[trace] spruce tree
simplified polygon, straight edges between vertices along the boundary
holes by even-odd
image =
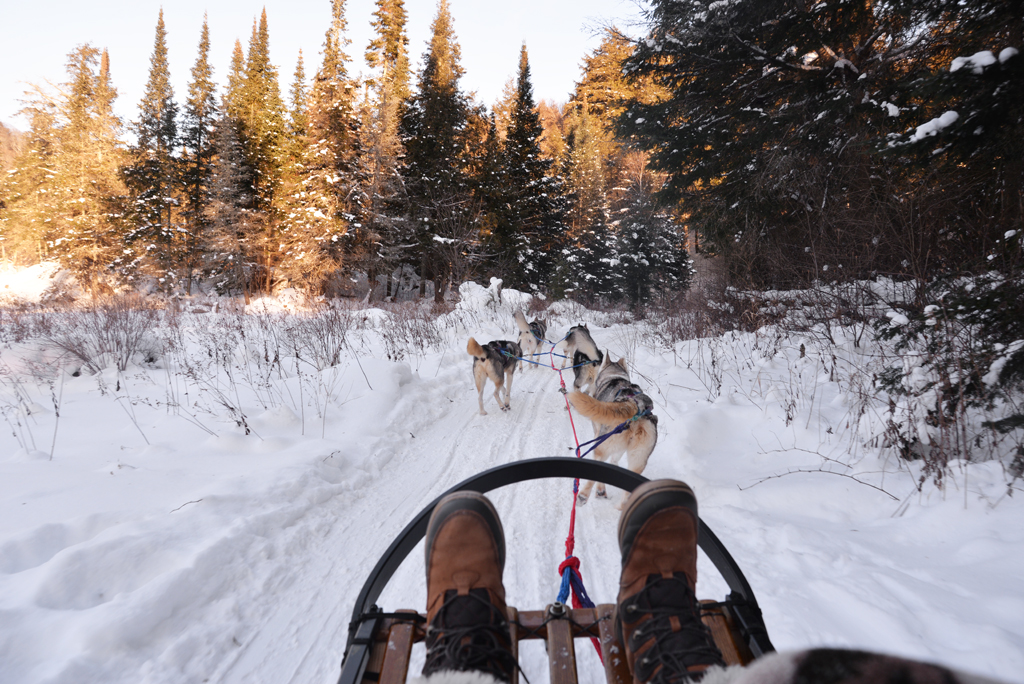
[[[247,163],[244,146],[238,136],[237,122],[224,111],[215,124],[214,143],[216,155],[210,180],[210,195],[205,210],[205,219],[208,225],[207,250],[204,256],[204,275],[222,295],[242,292],[248,305],[257,267],[256,250],[251,246],[259,240],[257,233],[259,223],[251,210],[251,172]]]
[[[186,294],[191,294],[193,280],[201,266],[201,257],[207,222],[207,207],[210,197],[210,183],[213,164],[214,146],[213,136],[218,114],[216,87],[212,79],[213,73],[209,60],[210,45],[208,24],[205,15],[196,60],[192,70],[183,119],[182,143],[182,181],[184,188],[184,204],[182,215],[184,224],[183,275]]]
[[[265,8],[261,14],[258,24],[254,23],[245,65],[245,80],[242,88],[241,119],[248,162],[253,172],[253,196],[254,208],[258,211],[269,211],[279,182],[282,150],[285,134],[285,109],[280,93],[277,70],[270,59],[269,31]]]
[[[376,34],[369,44],[365,54],[366,61],[373,71],[361,109],[359,174],[360,194],[358,226],[352,236],[360,262],[355,265],[365,269],[371,287],[370,296],[374,296],[378,273],[386,276],[385,296],[391,296],[392,272],[401,259],[403,237],[408,225],[401,215],[401,203],[404,197],[399,168],[404,149],[399,136],[399,125],[409,94],[408,40],[405,30],[406,14],[402,0],[378,0],[372,24]]]
[[[302,138],[306,135],[308,119],[307,112],[307,102],[308,90],[302,52],[300,48],[290,91],[290,103],[288,136],[291,140]]]
[[[346,235],[353,210],[358,121],[355,114],[354,101],[356,85],[348,75],[346,47],[348,43],[344,0],[332,0],[332,20],[325,36],[322,61],[313,79],[307,100],[306,117],[306,143],[297,161],[295,181],[281,213],[281,271],[284,276],[310,291],[320,293],[332,274],[343,265],[349,240]]]
[[[404,104],[410,95],[410,67],[408,53],[408,38],[406,32],[407,14],[404,5],[404,0],[376,0],[376,9],[371,25],[375,32],[375,36],[368,45],[365,56],[367,63],[371,69],[379,70],[380,74],[376,78],[387,84],[390,91],[389,98]]]
[[[567,209],[566,213],[567,235],[566,257],[559,270],[565,289],[586,302],[613,297],[615,293],[610,262],[612,239],[609,227],[609,203],[606,170],[606,158],[603,147],[604,140],[599,123],[584,104],[574,116],[573,129],[568,146],[566,167],[567,181]]]
[[[468,105],[458,83],[464,71],[460,63],[461,50],[455,36],[452,18],[447,0],[440,0],[431,29],[431,38],[419,78],[418,91],[413,97],[402,119],[402,140],[406,148],[406,164],[403,171],[410,203],[410,242],[415,245],[415,255],[411,262],[421,278],[421,296],[425,291],[425,280],[434,279],[436,299],[443,296],[442,287],[448,276],[446,264],[435,258],[437,238],[447,239],[438,232],[445,223],[451,228],[465,225],[462,215],[467,210],[470,197],[465,168],[467,164],[464,134],[468,117]]]
[[[691,272],[690,260],[685,249],[683,232],[655,197],[662,178],[648,170],[645,155],[633,151],[626,162],[627,172],[623,181],[626,186],[615,207],[613,259],[618,266],[612,271],[615,281],[615,292],[625,296],[631,307],[637,310],[650,302],[658,292],[678,292],[688,288]]]
[[[547,285],[564,246],[563,202],[564,184],[560,177],[550,175],[552,162],[542,157],[539,142],[543,132],[534,102],[527,49],[524,43],[521,49],[515,99],[503,148],[502,167],[503,188],[497,203],[489,208],[495,220],[490,242],[497,255],[499,268],[509,286],[538,290]]]
[[[139,108],[139,120],[132,126],[137,140],[131,151],[132,163],[126,170],[126,176],[133,193],[134,220],[136,228],[129,237],[129,242],[138,242],[149,256],[151,272],[166,289],[174,286],[180,253],[174,224],[180,186],[179,161],[175,154],[179,144],[177,124],[177,109],[170,80],[165,26],[161,9],[158,17],[148,79]]]
[[[236,122],[236,128],[240,131],[244,113],[244,106],[243,102],[246,77],[245,66],[245,55],[240,41],[236,40],[233,47],[231,60],[228,73],[228,81],[225,94],[223,98],[223,110],[230,118]]]
[[[52,258],[76,275],[94,296],[108,289],[108,282],[131,280],[137,262],[132,248],[126,247],[122,207],[126,192],[119,170],[125,155],[119,142],[120,122],[111,108],[117,94],[109,79],[109,57],[89,45],[82,45],[68,54],[67,78],[56,95],[37,90],[22,112],[31,120],[27,148],[7,174],[0,189],[0,228],[7,257],[25,264]]]
[[[276,270],[279,259],[275,202],[281,185],[285,138],[285,107],[280,94],[277,70],[270,60],[270,46],[267,16],[264,8],[258,21],[254,23],[244,67],[244,79],[238,92],[232,91],[229,77],[229,115],[237,111],[239,130],[238,137],[243,146],[251,183],[249,221],[255,232],[245,243],[249,259],[258,265],[249,282],[254,289],[270,291],[278,280]]]
[[[618,120],[618,134],[651,153],[652,168],[668,175],[660,195],[671,204],[684,200],[709,252],[725,255],[734,274],[753,285],[787,287],[807,284],[823,277],[823,264],[861,278],[881,272],[921,274],[934,255],[932,238],[897,226],[888,215],[905,224],[922,224],[892,190],[899,181],[892,165],[876,157],[878,146],[888,133],[905,131],[902,110],[915,110],[922,103],[909,96],[909,85],[921,79],[933,62],[927,46],[962,31],[956,24],[931,24],[924,11],[931,5],[951,6],[957,3],[847,1],[823,4],[796,4],[783,0],[738,0],[730,3],[653,0],[648,35],[637,42],[623,69],[633,78],[651,79],[669,94],[656,102],[633,101]]]

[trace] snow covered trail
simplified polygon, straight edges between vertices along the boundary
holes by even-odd
[[[302,528],[321,531],[323,536],[309,535],[310,544],[288,569],[288,586],[272,595],[256,594],[240,602],[263,605],[265,612],[252,622],[263,626],[246,639],[235,661],[215,672],[212,681],[235,682],[265,681],[270,682],[331,681],[336,678],[354,599],[378,558],[406,524],[436,496],[470,476],[516,459],[568,453],[573,440],[555,372],[535,368],[516,374],[509,413],[497,411],[491,396],[485,405],[490,415],[479,416],[467,358],[444,360],[438,379],[413,383],[398,402],[390,417],[394,433],[381,440],[380,453],[395,453],[374,475],[371,487],[339,493],[305,516]],[[539,608],[554,599],[558,589],[557,567],[563,556],[571,494],[571,482],[533,482],[493,492],[491,497],[505,525],[508,553],[505,581],[512,604]],[[419,545],[402,566],[379,602],[388,608],[421,608],[425,603],[422,550]],[[531,678],[547,670],[542,652],[523,664]],[[617,555],[612,534],[604,534],[605,555],[617,573]],[[603,522],[614,525],[615,517],[604,511]]]
[[[571,454],[572,433],[555,372],[531,367],[515,374],[509,413],[498,410],[489,391],[480,417],[461,328],[449,348],[397,363],[383,360],[378,347],[345,364],[327,421],[315,425],[284,403],[268,409],[247,406],[255,434],[247,435],[227,417],[202,416],[216,437],[161,406],[170,370],[131,371],[134,423],[126,420],[125,396],[110,391],[118,379],[67,378],[54,458],[0,435],[0,681],[32,684],[216,682],[223,683],[336,682],[354,600],[379,556],[416,513],[452,485],[489,468],[518,459]],[[863,648],[938,661],[1012,682],[1024,682],[1024,602],[1019,588],[1024,560],[1024,501],[1007,495],[999,463],[970,464],[944,493],[929,489],[909,500],[918,472],[865,455],[823,468],[825,457],[848,453],[847,398],[794,339],[771,361],[759,362],[742,335],[722,344],[727,372],[715,397],[686,361],[708,346],[680,345],[671,353],[644,348],[630,325],[590,326],[602,347],[629,354],[639,382],[654,399],[660,440],[644,475],[684,479],[698,491],[702,517],[726,544],[757,593],[773,642],[782,650],[823,644]],[[571,482],[542,479],[491,492],[504,525],[508,551],[505,579],[510,606],[539,609],[556,597],[572,498]],[[610,489],[610,500],[593,499],[578,511],[575,549],[589,594],[597,602],[612,602],[617,592],[619,557],[615,538],[620,492]],[[379,600],[384,609],[422,608],[425,602],[421,546],[411,553]],[[37,446],[56,429],[47,389],[37,390],[31,408]],[[535,684],[548,681],[542,642],[529,642],[522,650],[522,667]],[[798,372],[815,391],[795,421],[784,404]],[[722,599],[726,586],[702,556],[698,594]],[[598,660],[586,642],[576,644],[582,681],[603,681]],[[474,334],[509,335],[484,317]],[[592,438],[590,422],[576,420],[580,440]],[[422,664],[422,646],[416,647],[413,668]]]

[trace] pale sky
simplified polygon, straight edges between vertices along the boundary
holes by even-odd
[[[517,68],[520,45],[525,41],[529,53],[535,98],[564,102],[579,79],[583,56],[598,45],[600,28],[612,23],[634,34],[639,33],[640,0],[449,0],[454,26],[462,51],[463,91],[475,91],[477,101],[491,106]],[[64,82],[66,55],[78,44],[87,43],[110,52],[112,81],[119,93],[116,108],[125,121],[135,119],[147,78],[160,2],[149,0],[93,0],[72,2],[41,0],[0,0],[0,121],[25,131],[28,122],[16,116],[29,83]],[[315,73],[330,17],[330,0],[260,0],[226,2],[214,0],[180,0],[163,4],[172,81],[176,103],[183,104],[197,51],[204,11],[208,12],[214,80],[223,88],[234,42],[238,38],[246,50],[253,23],[265,5],[268,16],[271,61],[278,67],[282,96],[287,99],[299,50],[303,51],[307,80]],[[367,72],[363,54],[372,35],[370,25],[375,0],[348,0],[346,5],[351,73]],[[437,5],[436,0],[405,0],[411,61],[418,72]]]

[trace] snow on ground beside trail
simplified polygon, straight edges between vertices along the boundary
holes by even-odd
[[[54,350],[11,340],[0,350],[0,404],[7,429],[0,436],[0,681],[30,683],[133,682],[335,682],[355,597],[379,556],[404,526],[431,500],[469,475],[516,459],[570,454],[574,438],[554,371],[530,366],[514,377],[511,412],[497,411],[489,388],[484,394],[489,416],[479,416],[465,340],[515,339],[512,311],[527,298],[492,286],[463,285],[461,303],[437,322],[442,338],[435,346],[406,348],[400,361],[382,339],[393,314],[364,311],[337,365],[318,373],[288,360],[269,373],[253,350],[219,328],[225,314],[181,315],[190,348],[98,374],[46,376],[57,360]],[[806,339],[738,333],[656,349],[641,328],[558,301],[549,308],[549,338],[558,339],[570,326],[585,320],[601,347],[629,359],[634,378],[654,399],[660,438],[645,475],[685,479],[698,491],[702,518],[726,544],[757,593],[772,640],[780,650],[822,645],[857,647],[936,661],[1013,682],[1024,682],[1023,497],[1006,495],[1006,477],[999,463],[955,464],[945,490],[915,490],[917,467],[882,460],[870,447],[853,448],[854,396],[829,378],[827,359]],[[538,609],[555,598],[571,502],[571,482],[544,480],[498,489],[490,495],[503,521],[509,550],[505,578],[510,605]],[[598,602],[614,601],[619,561],[615,538],[618,491],[609,500],[593,499],[577,513],[576,552],[589,593]],[[384,609],[422,608],[425,600],[421,545],[412,552],[380,599]],[[543,646],[524,643],[522,666],[533,683],[548,681]],[[722,599],[726,585],[702,556],[699,595]],[[599,663],[585,642],[579,641],[581,681],[603,681]],[[294,320],[277,312],[260,321],[270,339],[283,338]],[[590,426],[577,419],[581,439],[590,439]],[[423,664],[422,646],[416,646],[413,667]]]

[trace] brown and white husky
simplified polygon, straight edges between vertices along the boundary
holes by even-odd
[[[610,355],[605,353],[590,389],[590,395],[575,390],[568,397],[571,404],[584,416],[592,420],[595,438],[607,434],[626,421],[630,421],[626,429],[602,442],[593,452],[595,459],[617,464],[623,453],[627,453],[627,468],[633,472],[642,473],[657,442],[657,417],[651,413],[653,402],[639,387],[631,382],[624,359],[612,362]],[[577,504],[585,504],[595,483],[587,480],[579,489]],[[602,482],[598,486],[597,497],[607,497],[605,486]]]
[[[487,415],[483,405],[483,392],[488,378],[495,384],[494,396],[502,411],[510,410],[509,400],[512,382],[518,359],[523,355],[518,343],[502,340],[492,341],[482,346],[473,338],[469,338],[467,351],[473,358],[473,375],[478,393],[480,415]],[[504,388],[504,402],[498,392]]]

